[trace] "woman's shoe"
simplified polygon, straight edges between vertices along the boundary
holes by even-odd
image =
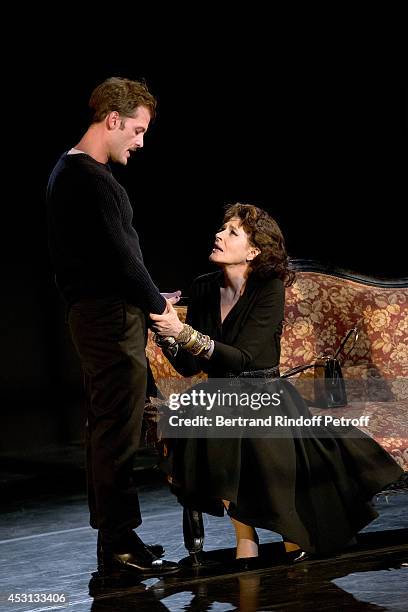
[[[262,565],[258,556],[255,557],[241,557],[233,560],[233,566],[234,570],[239,571],[245,571],[257,569]]]
[[[312,558],[311,554],[304,551],[299,548],[300,549],[293,550],[285,553],[285,558],[286,562],[292,564],[296,564],[304,561],[309,560]]]

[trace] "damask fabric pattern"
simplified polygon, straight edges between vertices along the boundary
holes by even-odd
[[[367,377],[376,373],[383,378],[389,379],[394,399],[408,399],[408,289],[380,288],[328,275],[310,272],[299,272],[295,283],[286,290],[285,322],[281,348],[281,370],[312,361],[320,354],[327,349],[335,350],[350,329],[359,324],[360,330],[358,342],[342,364],[345,375],[352,377]]]
[[[285,321],[282,335],[280,368],[282,372],[293,367],[313,362],[317,356],[325,352],[335,352],[348,331],[358,324],[360,329],[358,340],[353,350],[342,361],[343,374],[346,380],[349,406],[337,410],[339,415],[369,415],[369,425],[361,428],[389,452],[404,470],[408,472],[408,288],[382,288],[315,272],[298,272],[295,283],[286,289]],[[150,333],[147,352],[155,380],[175,378],[181,381],[183,377],[177,373],[154,343]],[[185,319],[186,307],[178,307],[180,317]],[[303,376],[313,378],[313,370],[308,370]],[[201,374],[189,381],[193,383],[205,376]],[[355,386],[351,385],[352,380],[359,382]]]
[[[315,272],[299,272],[295,283],[286,290],[285,322],[281,346],[281,372],[304,363],[309,363],[325,351],[334,352],[348,331],[357,324],[360,330],[358,340],[353,350],[342,360],[342,368],[346,383],[350,405],[338,414],[344,415],[353,412],[369,416],[369,425],[361,428],[370,435],[389,452],[404,470],[408,471],[408,288],[382,288]],[[311,369],[305,376],[314,376]]]

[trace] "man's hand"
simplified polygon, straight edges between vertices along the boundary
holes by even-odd
[[[150,317],[153,322],[153,330],[161,336],[171,336],[176,337],[180,333],[183,328],[183,323],[179,319],[177,313],[172,304],[170,300],[167,300],[167,307],[164,313],[160,315],[150,313]]]
[[[181,296],[181,291],[179,290],[176,291],[171,293],[161,293],[162,296],[167,300],[171,302],[171,304],[175,304],[180,300]]]

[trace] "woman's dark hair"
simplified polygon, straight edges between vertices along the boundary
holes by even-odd
[[[150,92],[144,82],[132,80],[120,77],[111,77],[106,80],[95,88],[91,95],[89,102],[89,107],[91,114],[91,123],[96,123],[102,121],[111,111],[117,111],[122,117],[132,117],[139,106],[145,106],[149,111],[152,121],[155,116],[157,103],[155,98]]]
[[[253,205],[237,203],[226,206],[226,211],[224,217],[224,223],[228,222],[231,218],[236,217],[241,220],[243,228],[248,236],[249,243],[261,251],[251,262],[251,273],[262,278],[275,277],[279,278],[288,286],[293,282],[295,275],[293,271],[289,269],[289,259],[286,251],[284,239],[281,231],[275,220],[265,211]]]

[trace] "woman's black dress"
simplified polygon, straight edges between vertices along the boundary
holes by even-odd
[[[323,436],[276,438],[233,438],[213,439],[201,438],[177,440],[170,448],[170,459],[166,465],[174,483],[173,490],[182,505],[221,517],[225,511],[221,499],[230,500],[228,514],[243,523],[277,532],[286,540],[295,542],[306,551],[324,553],[340,548],[348,543],[354,535],[378,515],[369,503],[373,495],[400,477],[402,470],[390,456],[373,440],[362,433],[359,438],[327,435]],[[274,367],[279,363],[281,333],[284,308],[284,284],[278,279],[261,280],[250,276],[244,293],[221,324],[220,289],[224,274],[218,272],[197,278],[192,286],[187,322],[200,331],[209,335],[215,340],[215,349],[210,361],[199,360],[181,349],[172,364],[183,374],[191,375],[204,368],[210,377],[222,378],[228,374]],[[285,400],[279,407],[280,413],[290,417],[311,416],[307,406],[294,387],[287,380],[270,381],[283,387]]]

